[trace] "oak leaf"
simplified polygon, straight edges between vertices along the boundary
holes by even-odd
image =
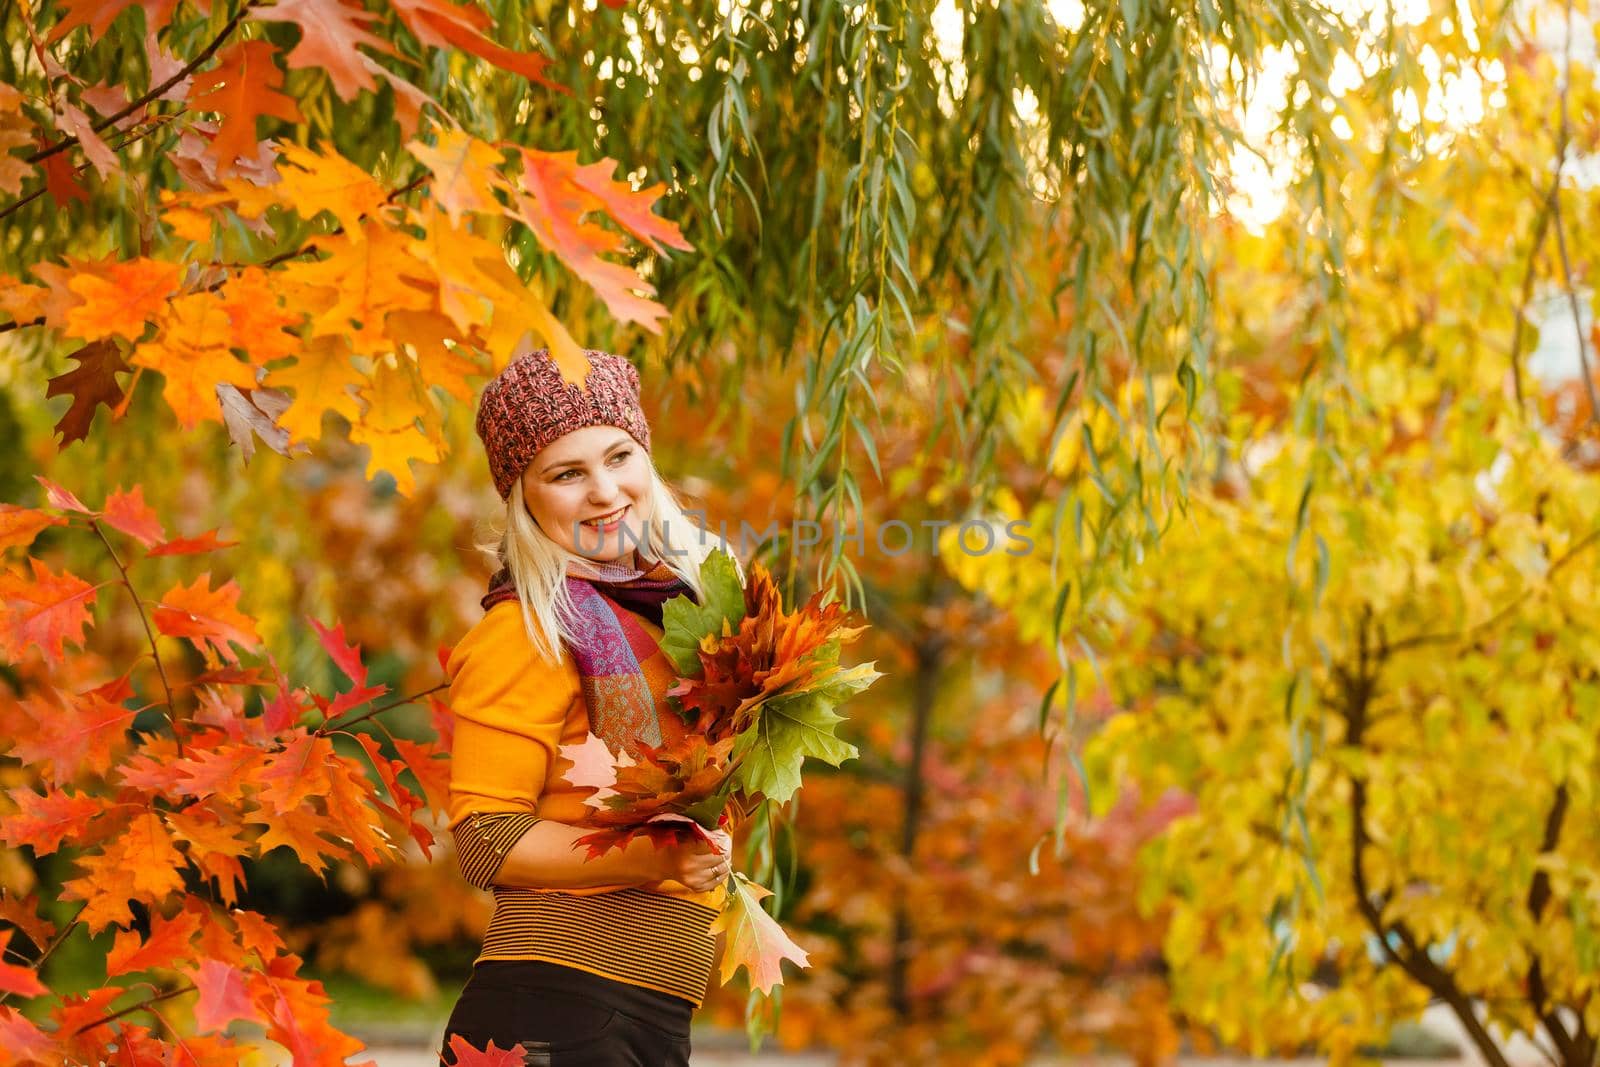
[[[89,342],[120,336],[130,341],[139,341],[149,323],[162,317],[168,301],[180,290],[182,264],[138,257],[133,259],[107,262],[101,270],[79,272],[68,285],[83,301],[67,312],[66,332]]]
[[[251,18],[261,21],[288,21],[300,26],[301,38],[286,58],[289,69],[317,69],[326,72],[335,91],[343,101],[349,102],[362,90],[375,91],[376,84],[370,71],[362,64],[358,46],[365,46],[388,55],[397,55],[390,43],[370,33],[366,27],[379,18],[376,14],[338,0],[279,0],[271,5],[254,9]]]
[[[94,603],[98,588],[68,572],[53,572],[40,559],[29,557],[32,579],[9,569],[0,574],[0,644],[9,660],[20,660],[30,647],[37,647],[49,663],[58,664],[64,660],[66,641],[81,646],[85,639],[85,630],[92,622],[89,608]]]
[[[197,577],[189,587],[179,583],[167,592],[152,613],[152,621],[160,632],[168,636],[189,638],[211,661],[213,654],[235,664],[240,661],[231,645],[236,644],[248,649],[259,645],[260,639],[253,620],[237,610],[240,588],[230,579],[214,590],[209,589],[210,573],[206,572]]]
[[[193,74],[193,91],[189,100],[190,109],[216,111],[224,117],[210,148],[219,178],[236,171],[238,157],[252,158],[257,154],[256,124],[258,117],[273,117],[289,123],[301,123],[304,119],[294,99],[280,92],[285,76],[274,60],[278,50],[268,41],[259,39],[236,43],[220,51],[218,68]]]
[[[110,340],[103,340],[86,345],[68,355],[79,365],[48,380],[46,396],[70,395],[72,403],[53,429],[61,436],[60,447],[86,438],[97,407],[103,404],[116,416],[124,401],[124,392],[115,375],[131,369],[118,346]]]

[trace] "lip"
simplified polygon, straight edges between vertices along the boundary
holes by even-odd
[[[608,520],[601,525],[606,526],[615,525],[628,511],[631,505],[626,505],[606,515],[598,516],[590,519],[582,520],[582,524],[592,526],[599,520],[604,519]]]

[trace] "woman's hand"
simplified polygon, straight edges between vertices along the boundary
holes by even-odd
[[[658,851],[658,857],[663,878],[678,881],[694,892],[709,892],[727,879],[731,871],[732,837],[726,830],[706,831],[712,840],[708,841],[697,835],[683,842]]]

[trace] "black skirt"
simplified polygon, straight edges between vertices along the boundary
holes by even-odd
[[[542,961],[488,960],[477,963],[453,1010],[444,1035],[440,1063],[453,1066],[457,1060],[449,1045],[458,1036],[481,1051],[492,1041],[500,1049],[520,1049],[525,1067],[689,1067],[690,1025],[695,1005],[681,997],[609,979],[575,968]]]

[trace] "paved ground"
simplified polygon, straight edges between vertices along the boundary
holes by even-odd
[[[695,1035],[694,1067],[836,1067],[836,1058],[827,1054],[792,1054],[765,1052],[751,1056],[738,1033]],[[1437,1005],[1425,1013],[1423,1021],[1430,1031],[1455,1043],[1463,1052],[1459,1058],[1436,1060],[1408,1059],[1396,1062],[1408,1067],[1483,1067],[1483,1061],[1477,1056],[1451,1012]],[[379,1067],[437,1067],[437,1060],[421,1040],[404,1046],[375,1043],[360,1059],[374,1059]],[[1184,1058],[1180,1059],[1178,1067],[1311,1067],[1322,1060],[1252,1060],[1240,1058]],[[1130,1061],[1120,1056],[1075,1059],[1039,1058],[1030,1067],[1128,1067]],[[1512,1067],[1544,1067],[1547,1063],[1531,1043],[1517,1040],[1506,1049]]]

